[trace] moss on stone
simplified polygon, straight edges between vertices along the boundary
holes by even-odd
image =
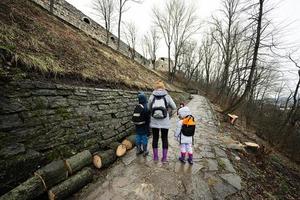
[[[66,107],[58,107],[60,108],[56,109],[56,114],[63,118],[64,119],[70,119],[72,115],[68,110]]]

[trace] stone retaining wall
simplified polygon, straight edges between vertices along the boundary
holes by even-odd
[[[99,148],[103,148],[111,142],[119,140],[131,133],[134,129],[131,119],[132,112],[134,107],[137,102],[137,91],[132,91],[92,88],[93,87],[81,87],[44,82],[27,80],[9,81],[3,81],[0,76],[0,164],[0,195],[4,185],[5,187],[31,175],[34,170],[52,160],[60,157],[65,158],[85,149],[93,150]],[[188,99],[187,93],[177,93],[171,92],[171,94],[177,102]]]

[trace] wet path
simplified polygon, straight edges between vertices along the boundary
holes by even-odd
[[[152,150],[147,158],[135,155],[135,150],[131,150],[127,154],[105,171],[106,176],[100,178],[98,182],[91,184],[77,199],[95,200],[93,199],[104,200],[141,199],[181,199],[223,199],[241,189],[241,178],[236,174],[235,170],[228,159],[223,146],[218,138],[218,129],[216,125],[217,121],[215,119],[210,106],[205,98],[197,95],[193,99],[188,105],[198,122],[195,135],[194,156],[194,165],[185,164],[181,164],[178,160],[180,150],[178,144],[175,140],[173,135],[177,120],[176,116],[171,119],[172,127],[169,132],[169,149],[168,164],[163,164],[160,162],[156,163],[152,161]],[[159,154],[161,158],[161,147],[160,148]],[[152,137],[149,141],[151,147]],[[162,146],[160,140],[159,147]]]

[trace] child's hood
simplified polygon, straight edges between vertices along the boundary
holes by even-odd
[[[147,102],[147,98],[144,93],[139,93],[138,95],[138,99],[140,104],[146,104]]]
[[[178,110],[178,115],[183,118],[187,116],[192,114],[190,110],[187,106],[185,106],[181,108]]]

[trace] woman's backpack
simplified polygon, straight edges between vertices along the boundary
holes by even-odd
[[[167,111],[168,104],[167,106],[167,101],[165,96],[155,96],[154,94],[153,100],[150,107],[151,109],[151,116],[154,118],[159,119],[163,119],[167,117],[168,109]]]

